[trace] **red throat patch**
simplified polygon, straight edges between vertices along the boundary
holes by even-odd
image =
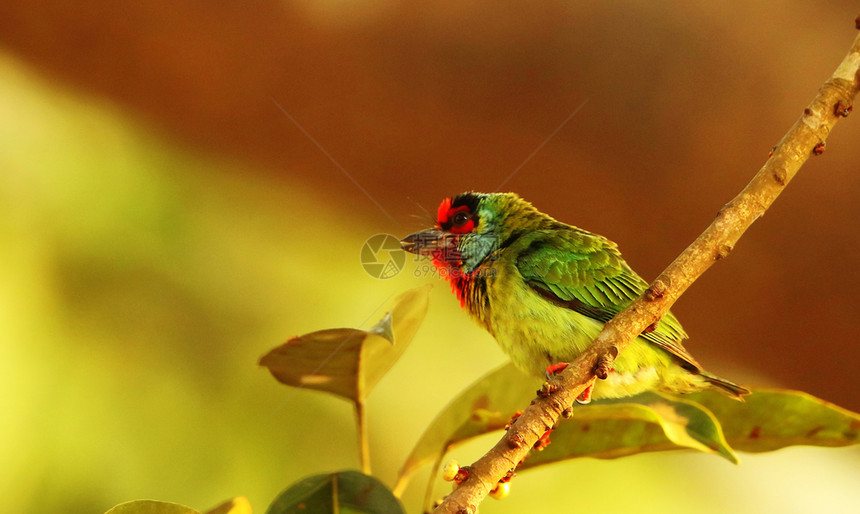
[[[456,249],[459,235],[471,232],[475,226],[469,206],[463,205],[452,208],[452,198],[445,198],[439,206],[437,213],[437,226],[441,229],[453,234],[451,247],[436,250],[433,255],[433,263],[439,271],[441,277],[448,281],[459,300],[462,307],[466,307],[467,293],[471,283],[471,276],[460,269],[462,262]],[[469,217],[464,221],[458,219],[459,225],[453,225],[455,215],[464,211]]]

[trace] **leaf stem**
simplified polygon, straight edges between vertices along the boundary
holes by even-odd
[[[359,400],[355,402],[357,424],[359,444],[359,454],[362,472],[367,475],[371,475],[371,471],[369,447],[367,422],[366,413],[364,402]]]

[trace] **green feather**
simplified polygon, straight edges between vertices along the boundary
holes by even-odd
[[[567,303],[576,311],[599,321],[606,322],[644,292],[648,284],[625,264],[615,244],[602,237],[577,231],[556,230],[532,233],[532,243],[517,255],[517,267],[525,282],[532,288],[550,292],[562,303]],[[676,317],[670,311],[658,324],[655,330],[640,336],[698,369],[702,369],[695,360],[684,348],[680,342],[687,337]],[[566,268],[567,274],[557,271]],[[544,269],[554,270],[544,274]],[[574,299],[582,304],[571,303]]]

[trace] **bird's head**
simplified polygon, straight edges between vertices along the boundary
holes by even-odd
[[[409,252],[432,257],[435,265],[469,274],[498,250],[504,247],[522,231],[536,228],[540,221],[548,218],[514,193],[487,193],[467,192],[442,201],[438,209],[436,226],[407,236],[401,242],[403,249]]]

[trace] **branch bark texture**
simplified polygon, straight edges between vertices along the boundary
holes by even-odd
[[[595,377],[596,364],[609,365],[629,343],[650,325],[658,321],[689,286],[716,261],[728,256],[740,237],[770,206],[808,158],[823,153],[824,142],[837,121],[850,113],[854,99],[860,89],[860,34],[848,53],[831,77],[822,85],[814,99],[774,149],[764,165],[741,192],[721,209],[710,226],[667,267],[640,297],[608,322],[598,337],[557,379],[558,390],[548,396],[536,398],[492,449],[469,468],[469,477],[446,498],[434,513],[475,513],[478,505],[500,479],[517,466],[544,432],[552,428],[560,416]]]

